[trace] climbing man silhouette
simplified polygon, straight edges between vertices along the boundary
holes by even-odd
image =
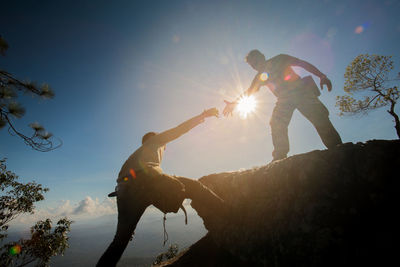
[[[198,181],[182,177],[174,177],[163,173],[160,166],[167,143],[171,142],[201,123],[208,117],[214,116],[218,117],[218,109],[212,108],[184,122],[176,127],[160,133],[150,132],[145,134],[142,138],[142,146],[135,151],[126,161],[123,165],[118,175],[116,191],[108,195],[117,197],[118,215],[118,221],[116,234],[112,242],[99,260],[96,266],[115,266],[123,253],[129,241],[133,236],[137,223],[147,207],[152,204],[164,213],[173,212],[177,212],[180,208],[184,209],[182,203],[185,198],[192,198],[191,191],[203,193],[212,201],[214,206],[218,205],[222,201],[215,194],[206,188]]]
[[[307,76],[302,78],[293,71],[292,66],[299,66],[320,78],[320,86],[322,91],[324,84],[330,93],[332,86],[330,80],[312,64],[302,60],[285,54],[281,54],[266,60],[264,55],[258,50],[251,50],[246,57],[246,62],[254,69],[258,72],[250,86],[243,94],[249,96],[258,91],[262,85],[268,86],[269,88],[277,98],[270,122],[272,139],[274,148],[272,155],[273,161],[285,158],[289,151],[288,126],[295,108],[308,119],[313,124],[324,144],[328,149],[342,143],[341,138],[329,119],[329,111],[318,98],[320,94],[319,90],[311,76]],[[237,104],[241,96],[236,101],[230,102],[225,100],[226,105],[223,111],[224,116],[231,115]]]

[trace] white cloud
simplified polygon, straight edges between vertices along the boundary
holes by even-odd
[[[36,209],[34,214],[24,214],[18,217],[12,221],[12,224],[26,225],[27,224],[32,225],[39,220],[43,220],[49,217],[54,222],[63,217],[67,217],[75,221],[91,218],[92,219],[102,216],[111,214],[115,214],[117,211],[116,203],[116,199],[105,198],[105,199],[101,201],[97,198],[94,199],[87,195],[84,199],[75,204],[73,204],[68,200],[61,201],[61,203],[55,207],[51,207]]]
[[[39,220],[51,219],[54,223],[64,217],[68,217],[68,219],[78,222],[82,220],[95,219],[105,215],[117,214],[116,198],[106,198],[101,201],[97,198],[93,198],[87,195],[83,200],[79,201],[74,204],[69,200],[60,201],[58,205],[51,207],[39,208],[35,209],[35,214],[24,214],[18,217],[11,222],[10,226],[21,227],[19,226],[28,227],[32,226]],[[158,209],[153,206],[149,206],[146,212],[148,214],[156,214],[162,216],[162,214]],[[183,203],[185,207],[189,206],[191,201],[190,199],[186,199]]]
[[[74,209],[72,214],[77,215],[84,215],[99,216],[111,214],[116,213],[116,204],[114,199],[114,201],[108,198],[104,199],[101,203],[97,198],[93,200],[90,196],[88,196],[83,200],[81,200],[76,208]]]

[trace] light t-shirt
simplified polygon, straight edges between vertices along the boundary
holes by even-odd
[[[203,115],[199,115],[188,120],[176,127],[163,132],[151,137],[125,161],[119,173],[119,178],[123,178],[131,173],[131,169],[135,172],[141,171],[147,168],[157,169],[158,172],[162,172],[161,165],[162,160],[164,151],[164,146],[168,143],[174,140],[182,135],[200,123],[204,121]]]

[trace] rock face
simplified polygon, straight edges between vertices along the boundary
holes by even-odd
[[[398,227],[400,227],[398,200],[400,193],[400,141],[373,140],[366,143],[347,143],[330,150],[316,151],[298,155],[257,168],[244,171],[214,174],[203,177],[199,180],[224,200],[228,208],[228,213],[206,212],[214,207],[199,207],[198,203],[191,203],[202,218],[210,233],[166,266],[358,266],[367,265],[384,266],[397,261],[397,245],[400,239]]]

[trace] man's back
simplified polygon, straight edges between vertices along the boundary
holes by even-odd
[[[122,167],[119,174],[119,178],[129,175],[131,170],[137,171],[144,170],[149,167],[159,169],[156,171],[162,171],[160,167],[165,147],[166,144],[176,139],[197,125],[204,121],[204,118],[212,116],[218,116],[218,110],[215,108],[211,108],[213,109],[206,110],[201,114],[190,119],[173,128],[157,134],[155,133],[144,142],[141,147],[136,150],[125,162]]]
[[[157,143],[155,138],[151,138],[147,141],[130,156],[125,162],[121,168],[118,177],[121,178],[130,174],[130,170],[132,169],[136,172],[144,169],[150,167],[155,167],[159,168],[162,160],[164,150],[163,148],[164,144]]]

